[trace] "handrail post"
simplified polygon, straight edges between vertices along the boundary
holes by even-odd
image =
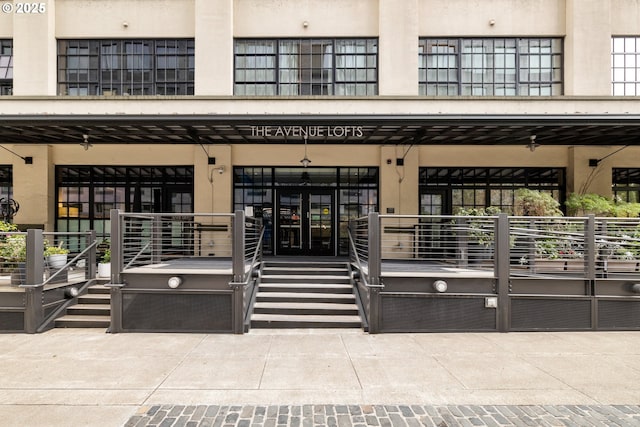
[[[495,229],[496,244],[494,256],[495,268],[495,274],[497,278],[498,302],[498,310],[497,314],[498,328],[499,332],[508,332],[510,328],[510,302],[509,291],[510,283],[509,279],[510,273],[510,249],[509,226],[509,219],[506,213],[500,213],[497,219],[497,223]]]
[[[111,312],[110,331],[112,333],[122,332],[122,296],[121,272],[123,261],[122,257],[123,245],[122,217],[119,209],[112,209],[110,212],[110,224],[111,228],[110,232],[111,272],[110,282],[111,286],[110,297],[111,297],[110,308]]]
[[[152,220],[151,241],[151,264],[160,263],[161,261],[163,249],[163,235],[162,218],[154,216]]]
[[[586,292],[591,298],[591,326],[593,330],[597,330],[598,320],[597,300],[595,297],[597,292],[596,288],[597,284],[596,277],[596,264],[598,256],[598,252],[595,234],[596,228],[595,215],[590,213],[587,217],[584,239],[584,252],[583,256],[585,265],[583,270],[586,276]]]
[[[368,270],[369,276],[368,280],[371,287],[369,289],[370,294],[369,301],[369,333],[373,334],[379,332],[380,328],[381,305],[380,296],[380,289],[381,281],[380,277],[381,271],[381,236],[380,217],[378,212],[371,212],[368,216]]]
[[[93,245],[87,254],[87,258],[86,262],[87,266],[86,273],[86,279],[92,279],[96,277],[96,272],[97,256],[96,252],[97,248],[97,245]],[[86,237],[88,241],[86,242],[86,246],[91,246],[97,239],[95,230],[91,230]]]
[[[244,278],[244,265],[245,243],[245,222],[244,211],[240,210],[235,210],[233,218],[232,231],[233,235],[232,244],[232,260],[233,278],[234,282],[243,282]]]
[[[595,220],[595,215],[589,214],[587,218],[587,223],[586,223],[584,240],[585,248],[584,260],[585,266],[585,271],[587,279],[593,283],[596,277],[597,246],[595,236],[595,229],[596,225]]]
[[[457,266],[463,268],[468,266],[469,248],[469,241],[467,228],[468,226],[469,219],[460,217],[455,219],[457,231],[456,232],[457,243],[456,246],[456,252]]]
[[[44,244],[43,231],[39,229],[27,229],[26,244],[25,282],[24,286],[25,290],[25,332],[32,334],[36,333],[37,329],[44,320],[44,312],[42,296],[43,292],[42,282],[44,271],[44,263],[43,250]]]
[[[233,282],[230,284],[233,290],[233,332],[236,334],[242,334],[244,325],[243,319],[244,297],[245,253],[245,237],[246,233],[245,214],[243,210],[235,210],[233,218],[232,231],[233,235],[232,240],[232,266]]]

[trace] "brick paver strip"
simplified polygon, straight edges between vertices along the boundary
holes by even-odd
[[[199,427],[211,426],[232,427],[306,427],[335,426],[339,427],[406,426],[459,427],[468,426],[589,426],[600,427],[640,425],[640,405],[506,405],[481,406],[477,405],[325,405],[287,405],[273,406],[247,405],[243,406],[205,405],[190,406],[165,404],[142,408],[126,422],[125,427],[176,427],[180,426]]]

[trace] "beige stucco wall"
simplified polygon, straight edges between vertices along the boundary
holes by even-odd
[[[56,38],[83,38],[88,36],[92,38],[154,38],[158,37],[177,38],[194,37],[195,7],[195,0],[118,0],[100,1],[78,0],[56,0]]]
[[[420,36],[451,36],[455,37],[476,36],[496,37],[503,36],[563,36],[565,31],[565,13],[564,6],[565,0],[526,0],[522,1],[504,0],[419,0],[419,28]]]
[[[418,95],[418,23],[419,19],[418,12],[418,0],[404,0],[400,3],[396,0],[379,0],[379,59],[378,63],[379,95]],[[399,71],[403,74],[399,79]]]
[[[234,0],[234,37],[375,37],[378,33],[378,0]]]
[[[610,6],[611,31],[613,35],[640,35],[640,0],[610,0]]]
[[[55,0],[43,1],[46,12],[41,14],[13,13],[13,60],[14,70],[13,95],[56,95],[56,53],[55,30],[55,10],[56,4]]]
[[[233,95],[233,22],[234,0],[195,0],[195,52],[195,95]]]
[[[96,145],[87,150],[76,144],[59,146],[35,145],[8,146],[19,155],[33,157],[34,163],[27,166],[23,160],[6,151],[0,152],[0,164],[11,164],[16,177],[29,177],[29,179],[14,179],[14,197],[21,205],[20,211],[14,220],[17,224],[44,224],[46,229],[53,229],[54,209],[42,209],[43,205],[54,207],[55,198],[54,165],[194,165],[194,211],[199,212],[228,212],[232,210],[233,192],[233,166],[297,166],[304,153],[304,145],[216,145],[212,146],[184,145],[163,145],[153,150],[151,146],[129,145],[116,147],[111,145]],[[456,167],[559,167],[567,169],[568,193],[582,191],[599,193],[607,196],[611,195],[611,172],[613,167],[638,167],[635,159],[640,158],[640,147],[628,147],[602,161],[597,168],[588,167],[588,159],[601,159],[619,150],[621,146],[579,147],[542,146],[532,153],[524,146],[365,146],[321,145],[309,144],[308,156],[312,161],[312,166],[371,166],[380,168],[380,187],[379,200],[381,213],[385,213],[391,208],[396,214],[417,214],[419,207],[418,176],[419,168],[427,166]],[[207,165],[207,157],[216,157],[216,165]],[[397,158],[404,158],[404,167],[396,164]],[[224,173],[217,173],[223,165]]]
[[[12,14],[6,13],[0,13],[0,38],[9,39],[13,37],[13,18]]]
[[[605,96],[611,94],[611,38],[610,15],[611,7],[610,0],[566,0],[567,10],[567,32],[565,40],[565,95],[600,95]]]

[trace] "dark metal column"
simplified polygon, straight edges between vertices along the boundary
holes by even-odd
[[[116,209],[111,209],[110,214],[111,236],[110,240],[111,258],[111,279],[109,285],[111,290],[110,295],[111,312],[110,331],[112,333],[122,332],[122,296],[121,289],[124,285],[121,282],[121,277],[120,273],[122,269],[122,226],[121,222],[120,211]]]
[[[44,244],[43,235],[43,231],[39,229],[28,229],[26,239],[26,263],[25,270],[26,273],[24,289],[25,287],[25,332],[33,334],[36,333],[38,328],[44,320],[43,295],[43,285],[44,263],[43,250]]]
[[[380,222],[379,213],[373,212],[368,215],[368,272],[369,294],[369,333],[378,333],[380,330],[381,303],[379,291],[382,284],[380,276],[381,272],[381,245]]]
[[[232,251],[232,264],[233,282],[229,284],[233,290],[233,332],[237,334],[242,334],[244,330],[243,314],[244,302],[245,256],[245,215],[243,210],[236,210],[234,213],[232,228],[233,232]]]
[[[596,241],[595,232],[596,228],[595,217],[593,214],[589,214],[586,222],[584,240],[584,270],[586,279],[585,282],[585,294],[591,297],[591,327],[596,331],[598,323],[598,311],[596,293],[596,265],[598,258],[598,251]]]
[[[498,302],[498,310],[497,314],[498,328],[499,332],[508,332],[510,329],[510,282],[509,278],[510,274],[510,256],[509,219],[507,214],[501,213],[498,217],[495,228],[495,242],[496,244],[494,256],[494,273],[497,278]]]

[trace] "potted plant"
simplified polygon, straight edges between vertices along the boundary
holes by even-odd
[[[48,266],[52,268],[59,269],[65,266],[67,262],[67,257],[69,253],[68,249],[63,247],[64,242],[61,241],[58,245],[51,246],[47,240],[45,240],[44,256],[46,260]]]
[[[0,257],[2,257],[4,266],[11,274],[11,285],[19,285],[23,283],[26,276],[25,270],[26,264],[26,236],[22,234],[8,234],[3,237],[0,243]]]
[[[103,253],[101,257],[100,261],[98,265],[98,277],[105,278],[110,277],[110,272],[111,270],[110,266],[111,254],[110,248],[106,248]]]

